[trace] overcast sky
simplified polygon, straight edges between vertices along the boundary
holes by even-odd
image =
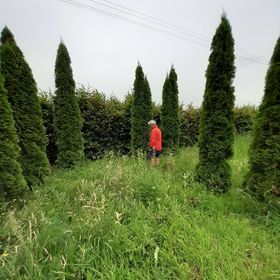
[[[87,9],[75,6],[60,0],[1,0],[0,19],[0,29],[7,25],[14,34],[17,42],[32,69],[39,89],[44,90],[54,90],[54,66],[57,48],[61,37],[65,43],[71,56],[74,78],[77,85],[89,86],[110,95],[114,95],[122,99],[132,89],[137,62],[140,62],[150,83],[153,99],[157,103],[161,102],[162,85],[172,63],[177,71],[180,96],[180,101],[186,104],[193,103],[196,107],[201,105],[205,83],[205,71],[207,67],[210,50],[210,42],[220,21],[221,14],[224,9],[232,26],[236,49],[236,77],[234,81],[236,100],[236,105],[251,104],[259,105],[263,94],[265,76],[273,49],[280,32],[280,0],[140,0],[111,0],[111,2],[162,20],[183,28],[180,32],[157,25],[149,21],[144,20],[101,5],[95,2],[113,6],[108,1],[76,0],[73,1],[88,5],[146,25],[146,27],[133,24]],[[176,36],[184,36],[182,39],[149,29],[152,27],[164,30]],[[203,36],[203,40],[198,39],[198,34]],[[262,62],[256,64],[252,59]],[[114,8],[122,9],[119,5]]]

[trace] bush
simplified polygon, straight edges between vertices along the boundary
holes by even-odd
[[[82,88],[78,90],[79,106],[84,119],[83,130],[85,154],[86,158],[91,159],[97,159],[103,157],[105,153],[112,151],[115,153],[128,154],[130,150],[130,115],[132,98],[130,94],[127,96],[124,102],[120,102],[116,97],[111,97],[110,99],[106,99],[106,97],[103,93],[99,93],[96,89],[92,91]]]
[[[235,129],[237,134],[241,134],[250,132],[252,129],[253,123],[256,116],[256,114],[257,110],[255,106],[245,105],[247,106],[240,107],[236,107],[234,110],[234,117]]]
[[[110,135],[110,145],[112,146],[107,149],[117,153],[125,155],[130,154],[130,143],[131,119],[132,95],[127,95],[125,101],[121,102],[116,98],[110,98],[107,102],[109,110],[111,117],[111,123],[109,137]]]
[[[199,115],[200,110],[198,108],[194,108],[193,105],[188,105],[186,109],[181,112],[181,126],[180,131],[181,129],[180,136],[180,146],[182,147],[191,146],[197,143],[198,139]]]
[[[91,159],[97,159],[101,157],[105,152],[108,145],[109,132],[110,128],[109,114],[108,109],[106,106],[106,102],[105,95],[97,92],[97,91],[90,92],[86,92],[79,89],[78,92],[78,96],[79,104],[82,116],[84,120],[83,126],[82,130],[84,139],[84,149],[86,158]]]

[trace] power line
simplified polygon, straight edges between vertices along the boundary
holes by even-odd
[[[93,6],[82,3],[72,0],[58,0],[75,6],[82,8],[98,13],[109,16],[122,21],[126,22],[152,30],[161,33],[166,34],[173,37],[199,45],[209,48],[210,43],[206,45],[206,39],[204,39],[205,43],[177,34],[150,25],[130,19],[114,13],[109,12],[105,10],[100,9]],[[261,59],[259,58],[237,53],[239,56],[246,59],[257,63],[263,64],[267,64],[259,60]],[[88,0],[92,2],[96,2],[98,1]],[[189,36],[191,35],[187,34],[185,34]],[[105,1],[108,2],[110,1]]]
[[[146,28],[156,31],[160,33],[163,33],[171,36],[177,38],[197,44],[205,47],[209,47],[209,45],[207,45],[201,42],[196,41],[187,37],[172,33],[168,31],[160,29],[156,27],[153,27],[149,25],[132,20],[113,13],[96,8],[92,6],[87,5],[73,0],[58,0],[78,7],[79,7],[96,12],[105,15],[121,20],[127,22]]]
[[[158,19],[154,17],[150,16],[144,14],[131,9],[125,7],[114,3],[109,1],[104,1],[102,2],[107,2],[112,4],[113,5],[122,7],[122,9],[117,8],[100,2],[95,0],[87,0],[106,7],[131,16],[141,19],[160,26],[164,28],[167,28],[179,33],[186,35],[195,37],[197,39],[209,42],[211,40],[204,36],[188,30],[183,28],[177,27],[177,26]]]
[[[117,9],[113,7],[99,2],[100,1],[92,0],[87,0],[113,9],[114,9],[118,11],[132,15],[139,18],[147,20],[148,19],[152,22],[158,24],[159,24],[164,27],[170,28],[175,31],[185,34],[196,37],[198,39],[203,40],[209,42],[211,42],[211,38],[208,37],[185,28],[169,22],[158,18],[135,10],[119,4],[106,0],[100,0],[102,1],[121,8]],[[258,59],[266,59],[265,57],[258,54],[256,54],[241,48],[237,48],[235,49],[245,53],[248,55]],[[126,12],[122,10],[123,9],[129,11],[129,13]],[[140,15],[140,17],[138,16],[136,15]]]

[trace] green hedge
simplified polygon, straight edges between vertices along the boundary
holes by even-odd
[[[180,146],[182,147],[191,146],[197,143],[198,139],[199,114],[200,110],[196,108],[191,105],[188,105],[186,109],[181,111],[181,116],[180,137]]]
[[[241,134],[246,133],[252,130],[252,126],[256,115],[257,110],[256,107],[247,105],[248,106],[236,107],[234,110],[234,119],[236,132],[237,134]]]
[[[84,89],[79,89],[77,93],[81,112],[84,120],[83,129],[85,156],[89,159],[97,159],[102,157],[106,153],[111,151],[115,153],[128,154],[130,149],[130,118],[131,102],[132,100],[130,95],[127,96],[124,102],[119,101],[116,97],[113,97],[106,99],[105,95],[95,90],[93,91],[88,91]]]
[[[187,146],[191,146],[197,143],[198,139],[198,132],[199,122],[200,116],[199,118],[200,109],[195,107],[189,104],[186,109],[181,111],[181,119],[180,146],[183,147]],[[241,134],[251,132],[253,124],[257,111],[256,107],[247,105],[240,107],[236,107],[234,110],[234,116],[235,130],[237,134]]]
[[[130,123],[131,113],[132,95],[127,95],[124,101],[121,101],[115,97],[107,98],[104,94],[100,93],[96,90],[88,90],[84,88],[79,88],[77,92],[78,99],[81,112],[84,121],[83,126],[83,131],[85,154],[87,159],[99,159],[109,152],[128,155],[130,154]],[[182,147],[191,146],[197,143],[198,139],[198,135],[199,115],[200,109],[189,104],[185,109],[181,108],[180,145]],[[57,155],[57,148],[55,144],[53,120],[53,106],[51,93],[40,93],[40,99],[44,123],[48,137],[47,154],[50,162],[54,165]],[[235,127],[238,134],[250,132],[256,113],[256,108],[251,106],[235,107]],[[161,106],[154,103],[152,105],[152,114],[160,127],[160,116]]]

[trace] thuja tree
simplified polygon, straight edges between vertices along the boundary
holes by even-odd
[[[82,125],[83,123],[79,107],[77,98],[75,94],[75,84],[72,71],[70,57],[66,47],[62,41],[58,46],[55,68],[55,80],[56,90],[54,100],[54,123],[56,142],[58,150],[57,159],[57,165],[61,168],[68,168],[72,167],[79,162],[83,160],[84,156],[82,129]]]
[[[144,75],[142,68],[139,63],[136,69],[134,85],[132,106],[131,119],[131,151],[134,155],[138,151],[144,151],[147,146],[148,142],[149,134],[148,127],[147,123],[151,117],[152,104],[151,97],[151,92],[149,84],[147,79]]]
[[[234,104],[234,90],[232,83],[235,74],[234,59],[234,41],[232,35],[230,24],[225,15],[222,15],[221,22],[214,35],[211,47],[211,53],[209,59],[209,64],[206,73],[206,83],[200,119],[199,132],[199,162],[196,168],[196,178],[197,180],[216,192],[225,192],[231,185],[231,169],[227,161],[233,154],[234,126],[234,116],[233,112]]]
[[[179,109],[178,90],[177,79],[177,75],[173,66],[172,66],[171,70],[164,83],[162,94],[161,122],[161,126],[163,135],[163,148],[167,151],[176,151],[179,146],[180,128]]]
[[[7,98],[7,92],[4,90],[2,77],[0,75],[0,179],[0,201],[6,201],[10,200],[14,198],[19,198],[23,195],[27,188],[27,185],[22,172],[22,169],[18,161],[20,153],[13,115],[10,105]]]
[[[4,86],[8,93],[8,99],[12,107],[17,133],[19,140],[19,144],[21,151],[19,161],[22,167],[25,178],[30,187],[35,185],[42,184],[45,178],[50,172],[49,163],[46,154],[47,139],[45,133],[39,99],[37,95],[37,87],[30,68],[25,60],[22,52],[17,45],[13,35],[6,26],[1,33],[1,57],[0,68],[1,72],[4,77]]]
[[[264,96],[257,115],[253,132],[253,140],[250,148],[249,157],[249,171],[245,179],[244,184],[250,191],[253,194],[261,200],[265,200],[267,201],[276,198],[274,195],[280,196],[280,115],[280,37],[279,37],[273,53],[268,71],[266,76]]]

